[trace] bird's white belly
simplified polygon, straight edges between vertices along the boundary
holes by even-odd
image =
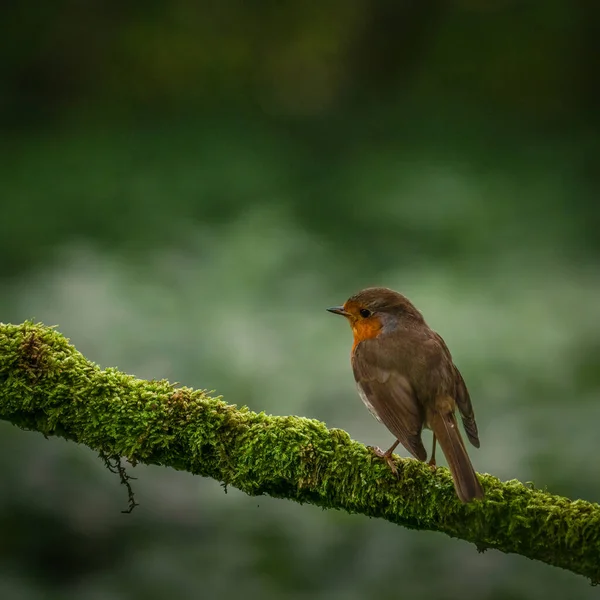
[[[368,409],[371,414],[377,421],[381,422],[380,418],[377,414],[373,406],[369,400],[361,385],[357,381],[357,387],[360,398]]]

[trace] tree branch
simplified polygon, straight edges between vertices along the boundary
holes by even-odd
[[[300,417],[271,416],[230,405],[201,391],[175,387],[167,381],[143,381],[111,368],[103,370],[87,360],[56,330],[28,322],[21,325],[0,325],[0,417],[22,428],[79,442],[110,458],[123,456],[133,462],[168,466],[218,480],[254,496],[263,494],[379,518],[413,529],[437,531],[474,543],[480,551],[490,548],[518,554],[586,576],[595,584],[600,580],[600,505],[578,500],[574,501],[530,488],[514,480],[503,483],[488,474],[481,477],[487,500],[464,505],[457,500],[448,470],[443,467],[433,471],[425,464],[411,459],[398,459],[399,477],[393,476],[386,464],[340,429],[327,429],[323,423]]]

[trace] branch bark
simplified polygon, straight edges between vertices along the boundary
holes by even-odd
[[[399,476],[393,476],[386,464],[340,429],[329,429],[319,421],[293,416],[272,416],[231,405],[202,391],[175,387],[167,381],[143,381],[112,368],[103,370],[86,359],[57,330],[29,322],[20,325],[0,324],[0,417],[24,429],[73,440],[110,457],[121,456],[135,462],[168,466],[220,481],[252,495],[267,495],[384,519],[408,528],[436,531],[474,543],[480,552],[491,547],[507,553],[515,553],[581,574],[597,584],[600,580],[600,506],[581,500],[571,500],[528,487],[515,480],[503,482],[489,475],[481,475],[486,501],[463,505],[457,500],[448,470],[442,467],[433,472],[426,464],[410,459],[397,459]]]

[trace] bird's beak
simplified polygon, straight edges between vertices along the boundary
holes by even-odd
[[[325,309],[328,311],[332,313],[347,317],[348,315],[349,317],[349,313],[344,310],[343,306],[335,306],[337,307],[332,307]]]

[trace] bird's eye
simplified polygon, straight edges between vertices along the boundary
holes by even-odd
[[[366,318],[370,317],[372,313],[371,312],[371,311],[365,308],[362,309],[361,308],[359,312],[361,316],[361,317]]]

